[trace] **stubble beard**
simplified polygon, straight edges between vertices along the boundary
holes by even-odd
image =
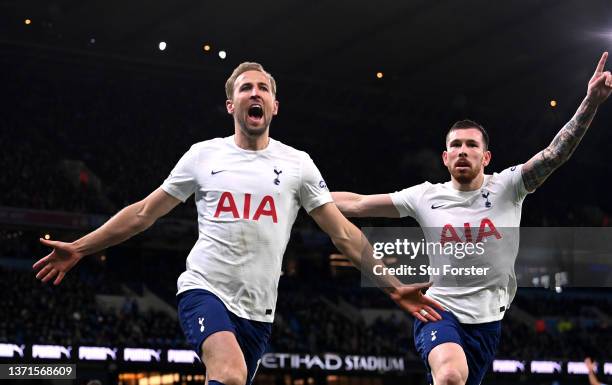
[[[264,117],[264,124],[258,127],[250,127],[245,119],[237,119],[238,124],[241,130],[246,136],[251,137],[258,137],[266,133],[270,125],[270,121]]]
[[[472,182],[478,175],[478,171],[473,168],[469,168],[471,169],[467,172],[461,172],[456,169],[450,169],[449,171],[454,179],[461,184],[468,184]]]

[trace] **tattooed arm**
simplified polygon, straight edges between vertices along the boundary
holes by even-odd
[[[586,132],[594,116],[598,106],[587,96],[583,101],[575,115],[558,133],[548,147],[538,153],[522,166],[522,176],[525,187],[527,191],[531,192],[538,188],[552,173],[557,168],[569,159]]]
[[[603,71],[609,53],[604,52],[588,85],[587,95],[573,117],[558,133],[548,147],[538,153],[523,165],[522,176],[526,189],[531,192],[541,185],[552,172],[569,159],[584,135],[593,119],[599,105],[606,100],[612,91],[612,76],[609,71]]]

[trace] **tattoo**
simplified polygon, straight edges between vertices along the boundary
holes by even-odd
[[[573,118],[560,130],[547,148],[541,151],[524,164],[522,170],[522,176],[525,186],[528,191],[533,191],[543,183],[552,173],[557,168],[569,159],[572,154],[577,147],[592,121],[597,110],[597,104],[588,97],[584,99]]]

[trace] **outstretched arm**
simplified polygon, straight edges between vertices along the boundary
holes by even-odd
[[[334,204],[327,203],[311,211],[310,214],[317,223],[331,238],[333,243],[343,254],[349,258],[354,265],[370,278],[402,308],[423,322],[440,320],[441,318],[434,308],[445,310],[437,301],[421,293],[421,289],[430,286],[430,283],[407,286],[403,286],[395,276],[373,274],[375,265],[384,265],[382,261],[374,258],[372,247],[360,230],[356,227],[343,216]]]
[[[126,207],[120,211],[99,228],[74,242],[70,243],[40,239],[41,243],[53,248],[52,252],[34,264],[32,269],[39,270],[35,278],[47,282],[55,277],[54,284],[57,285],[61,282],[68,271],[85,256],[104,249],[122,242],[147,229],[160,217],[172,210],[180,201],[159,188],[143,200]]]
[[[612,77],[609,71],[603,71],[609,53],[604,52],[588,85],[587,95],[582,102],[573,118],[561,129],[547,148],[541,151],[524,164],[522,170],[522,176],[526,189],[531,192],[538,188],[558,167],[568,160],[582,139],[593,119],[599,105],[606,100],[612,91]]]
[[[389,194],[364,195],[348,192],[332,192],[332,197],[339,210],[347,217],[376,217],[399,218],[401,215],[393,203]]]

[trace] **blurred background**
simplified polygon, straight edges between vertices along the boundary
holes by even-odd
[[[176,278],[184,270],[186,255],[197,238],[196,208],[191,198],[141,236],[83,260],[58,288],[39,283],[30,269],[34,261],[50,252],[39,244],[38,237],[70,241],[95,228],[124,206],[141,199],[160,185],[183,153],[195,142],[233,134],[233,122],[225,110],[224,82],[236,65],[246,60],[259,62],[277,78],[280,112],[271,125],[271,136],[312,155],[330,189],[383,194],[423,182],[445,182],[449,176],[441,161],[445,133],[455,120],[471,118],[489,130],[493,157],[488,173],[522,163],[549,144],[560,128],[571,118],[586,93],[586,85],[602,52],[612,48],[612,3],[606,0],[434,1],[342,1],[312,0],[208,2],[151,0],[147,2],[3,0],[0,4],[0,150],[0,362],[76,362],[80,384],[97,378],[102,384],[174,384],[202,382],[204,370],[193,358],[177,323],[175,304]],[[359,273],[340,258],[329,240],[302,210],[297,220],[284,260],[272,340],[254,383],[276,385],[350,384],[357,385],[425,384],[425,371],[413,347],[412,318],[396,309],[381,291],[361,288]],[[483,384],[589,384],[581,361],[588,355],[600,363],[598,377],[606,383],[612,374],[612,289],[604,288],[521,288],[504,321],[498,359]],[[607,227],[612,206],[609,196],[612,100],[603,105],[573,158],[524,202],[522,225],[537,227],[569,226]],[[359,226],[417,226],[413,220],[355,220]]]

